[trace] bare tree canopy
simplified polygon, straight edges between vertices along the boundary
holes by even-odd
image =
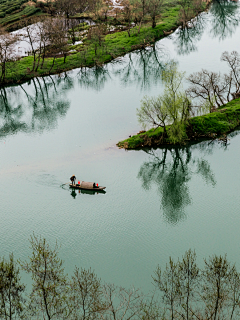
[[[230,70],[228,74],[223,74],[209,71],[204,69],[200,72],[194,73],[187,78],[191,85],[188,89],[187,92],[192,99],[197,99],[197,104],[210,112],[230,101],[232,98],[236,98],[240,96],[240,57],[238,52],[234,51],[230,54],[226,51],[221,55],[221,60],[227,62],[228,66]]]

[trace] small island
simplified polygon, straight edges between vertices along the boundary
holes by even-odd
[[[204,115],[191,118],[186,126],[186,133],[187,135],[183,143],[204,139],[214,139],[222,136],[234,130],[239,126],[240,122],[240,98],[231,101],[214,112]],[[122,141],[118,142],[117,146],[121,148],[128,149],[139,149],[149,147],[155,147],[171,143],[167,137],[165,138],[163,134],[163,129],[160,127],[156,129],[151,129],[145,132],[143,131],[129,138]],[[169,126],[167,130],[171,127]]]
[[[221,61],[225,62],[229,69],[228,73],[223,74],[203,69],[201,71],[190,74],[186,79],[185,72],[179,71],[177,63],[173,60],[166,64],[161,76],[165,88],[163,93],[156,97],[151,97],[145,96],[141,101],[141,107],[137,109],[137,115],[139,123],[144,129],[151,127],[153,128],[147,131],[143,130],[125,140],[119,142],[117,146],[121,148],[130,149],[153,147],[169,144],[175,145],[180,144],[184,144],[188,141],[195,141],[201,139],[216,139],[234,130],[240,123],[240,54],[235,51],[230,52],[224,51],[221,56]],[[186,81],[190,85],[186,89]],[[185,85],[183,90],[183,81]]]

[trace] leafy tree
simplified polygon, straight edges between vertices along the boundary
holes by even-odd
[[[164,133],[166,132],[171,143],[181,143],[185,139],[186,135],[185,128],[188,120],[191,114],[192,107],[191,106],[191,102],[184,91],[181,90],[184,73],[177,70],[177,66],[175,62],[172,62],[167,65],[166,69],[162,71],[162,79],[165,85],[164,95],[153,98],[149,98],[145,97],[143,101],[140,109],[137,109],[137,113],[138,119],[142,126],[146,126],[151,123],[154,127],[164,127]],[[166,131],[166,124],[172,125]]]
[[[137,114],[139,123],[143,126],[144,130],[149,125],[151,125],[156,128],[161,127],[164,129],[164,133],[166,133],[166,126],[169,119],[169,113],[166,107],[162,102],[162,100],[160,96],[156,97],[149,97],[145,96],[141,101],[141,108],[137,110]]]
[[[33,234],[30,239],[32,254],[29,261],[21,262],[21,266],[26,272],[31,274],[32,278],[32,291],[30,295],[30,302],[29,309],[32,316],[43,316],[44,319],[66,319],[70,313],[69,305],[67,299],[69,289],[67,279],[62,266],[63,262],[58,256],[58,244],[55,245],[54,249],[51,249],[47,243],[45,238],[38,237]]]
[[[13,254],[11,254],[8,261],[0,258],[0,318],[5,320],[10,319],[19,318],[23,318],[24,304],[25,301],[23,297],[23,293],[26,287],[20,282],[19,269],[16,264],[14,260]]]

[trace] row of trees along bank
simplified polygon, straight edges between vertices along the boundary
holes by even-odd
[[[222,107],[233,99],[240,98],[240,56],[235,50],[231,53],[225,52],[221,55],[221,60],[227,63],[229,68],[229,73],[223,74],[210,71],[203,69],[202,71],[191,74],[187,79],[191,86],[185,91],[181,86],[186,73],[177,71],[177,66],[174,61],[170,62],[162,73],[162,79],[165,84],[165,89],[163,94],[156,97],[145,97],[141,102],[141,106],[137,111],[138,120],[144,129],[148,126],[154,127],[156,131],[150,130],[149,133],[156,138],[152,140],[145,131],[141,131],[139,136],[134,136],[128,139],[118,143],[118,147],[131,148],[149,146],[156,143],[161,144],[168,143],[173,144],[182,143],[187,140],[198,135],[193,124],[195,120],[195,127],[199,126],[203,127],[204,118],[209,122],[205,132],[201,132],[201,136],[204,136],[214,138],[217,134],[226,132],[232,130],[233,126],[223,125],[223,123],[226,119],[220,116],[218,124],[216,117],[193,117],[199,114],[213,113],[218,111],[223,112],[227,110]],[[229,111],[229,124],[239,125],[239,116],[234,118],[234,122]]]
[[[24,28],[24,35],[18,36],[14,33],[8,33],[4,28],[0,29],[0,83],[3,85],[7,83],[22,82],[35,76],[57,73],[78,67],[100,65],[129,51],[147,46],[165,34],[171,29],[175,29],[180,24],[188,28],[187,21],[193,17],[205,8],[205,3],[200,0],[139,0],[123,1],[121,9],[113,8],[108,2],[97,0],[59,0],[55,1],[47,1],[42,5],[50,15],[25,19],[18,23],[18,28]],[[18,40],[27,42],[30,46],[31,56],[22,58],[18,54]],[[79,19],[71,19],[75,16],[89,16],[95,20],[95,24],[80,23]],[[74,44],[80,39],[81,43]]]
[[[117,320],[131,320],[139,319],[146,320],[189,319],[204,320],[228,320],[239,319],[240,313],[240,275],[235,266],[230,263],[225,256],[218,256],[214,255],[205,260],[202,269],[197,264],[195,251],[188,250],[182,258],[175,262],[170,257],[165,269],[157,267],[152,277],[155,289],[153,294],[144,295],[139,289],[126,289],[110,284],[103,283],[91,269],[80,269],[76,267],[70,279],[65,273],[62,261],[59,257],[57,244],[52,249],[44,238],[33,235],[30,239],[30,246],[32,253],[28,260],[16,262],[11,254],[9,259],[0,258],[0,319],[75,319],[88,320],[92,319]],[[30,274],[32,278],[32,289],[29,294],[25,293],[25,285],[21,282],[20,273],[21,269]]]

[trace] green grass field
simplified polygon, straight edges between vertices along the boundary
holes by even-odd
[[[60,57],[55,59],[55,63],[53,68],[51,68],[53,58],[46,58],[43,64],[40,61],[38,70],[29,71],[33,69],[33,57],[29,56],[21,59],[17,61],[8,63],[5,84],[14,84],[23,82],[37,76],[49,75],[49,70],[51,69],[51,74],[61,73],[75,68],[84,67],[90,67],[96,65],[101,65],[127,53],[131,51],[145,47],[154,43],[155,41],[164,37],[164,31],[168,31],[176,29],[178,25],[179,6],[165,6],[164,12],[162,14],[157,20],[157,25],[153,30],[150,20],[145,22],[140,31],[138,27],[131,29],[131,36],[129,37],[127,30],[105,35],[99,44],[98,40],[84,38],[83,43],[75,46],[69,46],[69,50],[74,48],[75,52],[69,53],[64,64],[64,58]],[[24,11],[26,15],[29,14],[34,14],[34,11],[29,11],[29,7],[25,7]],[[0,20],[0,23],[7,22],[8,16]],[[35,7],[31,7],[31,10],[37,9]],[[11,19],[15,18],[13,13]],[[21,2],[26,0],[17,0]],[[17,15],[22,14],[20,11]]]
[[[93,66],[97,64],[100,65],[110,61],[114,58],[125,54],[129,52],[153,43],[158,39],[164,36],[163,30],[168,31],[177,27],[177,20],[179,9],[178,7],[166,9],[162,18],[158,22],[156,28],[152,29],[150,23],[143,26],[138,34],[138,27],[131,29],[131,35],[129,38],[127,31],[118,32],[111,34],[105,36],[101,46],[97,45],[97,51],[95,55],[95,43],[90,40],[85,40],[83,45],[73,46],[77,53],[70,54],[67,58],[65,64],[63,58],[56,58],[54,67],[53,67],[50,74],[58,73],[84,66],[89,67]],[[8,84],[18,83],[29,79],[36,76],[48,75],[50,67],[52,64],[53,58],[47,58],[44,62],[43,67],[38,69],[37,72],[26,72],[28,67],[32,71],[33,57],[29,56],[21,59],[13,63],[9,63],[8,66],[5,82]]]

